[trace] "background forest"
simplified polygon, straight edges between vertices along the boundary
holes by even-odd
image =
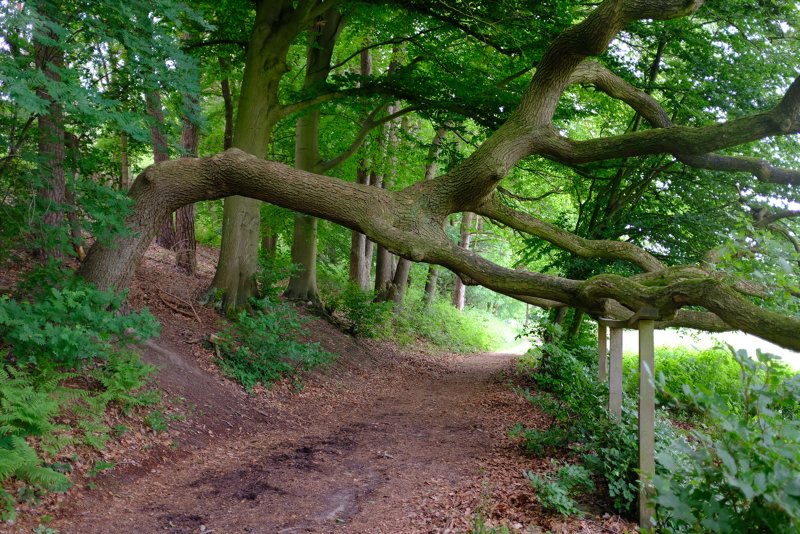
[[[421,187],[470,163],[514,115],[546,53],[560,33],[590,16],[596,5],[566,0],[541,2],[315,1],[50,1],[0,2],[0,442],[3,519],[14,518],[14,503],[29,494],[70,487],[57,452],[78,441],[100,448],[115,434],[102,420],[110,406],[146,417],[159,411],[145,384],[153,369],[139,361],[134,346],[158,334],[158,322],[144,309],[131,310],[121,287],[134,273],[108,274],[123,283],[86,283],[86,254],[94,243],[110,248],[136,233],[126,221],[136,210],[127,193],[137,176],[153,163],[210,156],[234,148],[290,167],[392,192]],[[608,389],[596,381],[596,329],[588,307],[488,289],[469,276],[399,255],[356,230],[242,195],[184,205],[160,225],[155,239],[182,273],[197,273],[197,246],[220,250],[215,278],[198,300],[230,319],[217,336],[220,369],[248,389],[308,370],[334,358],[319,347],[297,341],[304,331],[294,306],[299,302],[354,336],[379,338],[461,352],[508,349],[519,344],[518,333],[536,344],[518,364],[525,383],[519,391],[551,414],[555,423],[547,430],[511,429],[530,454],[542,456],[568,449],[575,453],[549,475],[528,474],[540,501],[561,513],[580,513],[573,499],[581,490],[605,493],[613,510],[630,515],[636,509],[635,370],[628,370],[625,416],[615,421],[602,408]],[[467,210],[447,214],[442,223],[450,244],[510,271],[585,280],[601,275],[636,276],[643,268],[628,256],[594,253],[590,243],[628,243],[665,267],[703,265],[715,278],[738,288],[755,308],[798,320],[800,253],[798,179],[800,148],[797,135],[763,136],[714,151],[727,164],[701,165],[668,150],[581,161],[533,153],[511,167],[493,196],[503,208],[528,217],[524,230],[496,210],[493,217]],[[794,531],[800,523],[799,378],[776,360],[720,350],[695,353],[673,350],[658,355],[661,416],[656,522],[667,531]],[[593,62],[661,108],[662,124],[584,71],[566,87],[553,109],[552,128],[576,142],[639,133],[677,125],[700,127],[762,113],[780,104],[797,74],[799,7],[795,2],[710,1],[687,18],[631,21]],[[723,331],[731,326],[699,315],[676,325]],[[668,421],[689,421],[690,437]],[[296,207],[306,202],[303,189],[292,192]],[[346,211],[345,197],[326,200]],[[320,212],[315,198],[308,199],[309,212]]]

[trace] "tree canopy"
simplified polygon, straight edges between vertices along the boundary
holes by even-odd
[[[229,78],[239,85],[231,149],[206,144],[205,157],[173,159],[145,169],[128,192],[132,202],[126,233],[95,243],[79,273],[102,287],[123,287],[164,219],[187,203],[227,197],[222,253],[215,286],[239,305],[256,289],[250,281],[259,244],[257,199],[344,225],[407,260],[445,266],[469,285],[479,285],[540,307],[571,307],[594,317],[626,318],[645,308],[656,310],[662,326],[685,326],[711,330],[740,329],[789,348],[800,349],[797,275],[800,247],[797,234],[800,83],[796,77],[798,10],[794,3],[608,0],[596,5],[574,2],[433,2],[264,0],[256,2],[192,3],[190,12],[175,3],[107,9],[75,1],[74,16],[64,5],[53,11],[46,2],[4,9],[7,65],[16,70],[1,81],[3,119],[12,133],[4,138],[5,162],[17,162],[25,140],[15,133],[32,117],[47,115],[42,94],[62,104],[66,129],[87,131],[78,160],[86,161],[120,131],[145,144],[148,121],[143,95],[159,90],[168,98],[166,128],[176,128],[187,94],[197,94],[204,113],[221,108],[213,83]],[[447,222],[458,213],[477,213],[501,243],[487,251],[459,247]],[[54,44],[63,52],[60,86],[43,69],[26,71],[36,56],[26,43]],[[147,27],[155,48],[106,21],[117,15]],[[295,124],[313,125],[304,138],[313,160],[301,164],[300,133],[293,135]],[[355,179],[366,166],[385,178],[380,188]],[[429,152],[439,164],[439,175],[423,181]],[[333,13],[341,17],[341,28],[322,42]],[[26,37],[30,25],[52,29],[50,37]],[[430,145],[439,129],[447,132],[435,154]],[[207,124],[206,138],[221,137]],[[369,55],[371,72],[360,67]]]

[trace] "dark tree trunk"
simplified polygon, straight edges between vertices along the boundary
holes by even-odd
[[[195,204],[190,204],[179,208],[176,212],[176,238],[175,242],[176,256],[176,266],[192,276],[196,275],[197,269],[195,228]],[[199,130],[192,117],[184,116],[181,140],[181,144],[184,151],[183,157],[192,157],[196,158],[198,154]],[[196,100],[190,99],[194,112],[199,112]]]
[[[64,206],[66,199],[66,185],[64,163],[64,150],[65,136],[63,124],[63,114],[61,106],[42,86],[36,90],[37,96],[49,103],[46,112],[38,115],[38,150],[41,160],[39,171],[38,197],[43,212],[42,247],[37,253],[42,257],[63,257],[64,244],[63,239]],[[61,48],[36,41],[34,50],[37,69],[42,72],[45,78],[57,82],[61,80],[57,71],[64,66],[64,54]],[[51,29],[44,31],[46,38],[57,42],[58,37]],[[42,8],[42,15],[52,19],[52,15],[48,9]]]
[[[153,148],[153,155],[155,164],[169,160],[168,145],[164,131],[164,118],[160,93],[157,91],[152,91],[146,94],[146,104],[148,113],[151,119],[150,131]],[[174,223],[173,215],[169,215],[163,222],[156,237],[156,242],[161,246],[168,249],[172,249],[175,245],[176,241],[176,233]]]
[[[128,151],[128,134],[124,132],[120,134],[120,172],[119,191],[127,191],[130,186],[130,167]]]
[[[233,146],[234,111],[229,79],[226,77],[221,80],[221,90],[224,106],[224,113],[225,119],[223,141],[223,150],[227,150]],[[224,59],[220,58],[219,61],[221,67],[225,69],[227,65]]]

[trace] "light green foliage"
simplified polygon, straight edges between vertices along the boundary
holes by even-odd
[[[241,312],[234,323],[220,333],[220,357],[217,361],[223,372],[244,386],[249,392],[257,382],[267,387],[273,382],[285,377],[297,378],[300,373],[331,362],[336,356],[320,348],[320,344],[313,342],[307,343],[297,340],[303,336],[302,327],[303,322],[288,304],[273,302],[269,299],[253,300],[253,312]]]
[[[692,405],[703,416],[704,425],[695,427],[690,433],[690,440],[678,440],[658,454],[658,462],[666,468],[658,472],[655,481],[658,526],[669,532],[747,532],[794,533],[800,530],[800,420],[797,409],[800,402],[800,374],[788,376],[773,356],[758,352],[756,360],[749,358],[744,350],[733,353],[742,370],[739,399],[732,405],[727,398],[707,389],[687,386],[685,393]]]
[[[591,472],[582,466],[573,464],[565,464],[553,475],[548,474],[540,476],[529,471],[525,471],[525,477],[529,479],[536,492],[536,496],[541,505],[546,509],[555,511],[563,515],[577,515],[581,513],[574,498],[582,493],[595,491],[595,485],[591,478]]]
[[[393,335],[395,339],[420,339],[442,349],[457,352],[472,352],[496,349],[505,342],[496,330],[503,327],[502,322],[489,312],[468,307],[461,313],[447,301],[440,299],[435,300],[430,308],[426,309],[420,300],[411,295],[408,303],[396,318],[393,327]]]
[[[735,403],[740,397],[740,367],[729,351],[723,349],[693,350],[682,347],[658,347],[655,354],[655,363],[657,386],[657,403],[675,413],[693,409],[684,387],[700,388],[712,392],[729,403]],[[623,360],[623,383],[625,391],[633,397],[637,396],[639,375],[638,368],[638,356],[627,354]]]

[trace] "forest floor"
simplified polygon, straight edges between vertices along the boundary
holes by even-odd
[[[212,349],[200,341],[220,328],[220,317],[211,310],[185,304],[197,297],[210,279],[213,251],[204,250],[200,276],[191,278],[175,273],[168,252],[152,248],[139,271],[128,301],[136,308],[147,306],[162,323],[161,337],[146,344],[142,356],[159,368],[154,384],[164,392],[169,429],[158,432],[136,428],[101,454],[116,467],[94,477],[81,479],[68,494],[43,504],[39,512],[53,517],[47,526],[61,533],[233,533],[237,532],[274,533],[329,532],[354,533],[472,532],[479,516],[487,527],[506,525],[510,532],[635,532],[634,524],[604,513],[588,502],[585,517],[569,519],[542,511],[522,470],[552,471],[549,460],[529,458],[506,433],[517,422],[533,428],[547,424],[546,418],[513,390],[515,356],[493,353],[456,356],[346,336],[325,321],[309,318],[308,336],[340,356],[336,363],[305,378],[299,392],[286,382],[248,395],[218,372]],[[30,513],[16,531],[31,532]]]

